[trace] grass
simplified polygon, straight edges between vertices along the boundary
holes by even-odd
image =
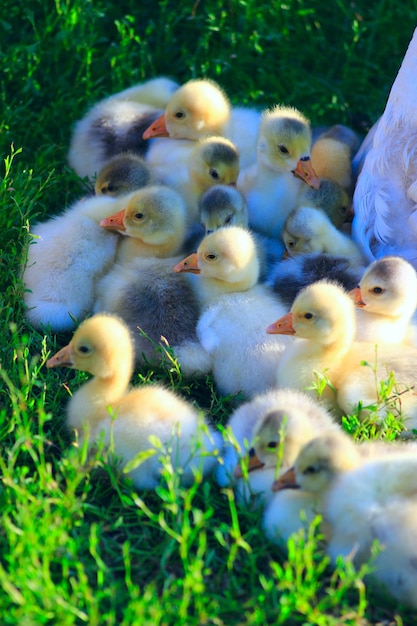
[[[3,0],[0,11],[1,103],[0,139],[3,171],[0,192],[1,291],[0,382],[0,513],[0,613],[2,625],[76,624],[103,625],[226,625],[305,624],[323,626],[345,624],[415,624],[416,616],[362,583],[368,567],[357,573],[347,563],[331,570],[321,550],[318,524],[290,542],[287,553],[265,541],[260,529],[261,513],[237,505],[233,493],[197,476],[194,487],[182,489],[168,466],[164,483],[154,492],[136,493],[113,459],[100,449],[92,458],[74,445],[64,423],[68,394],[86,379],[84,374],[66,370],[58,372],[45,369],[46,357],[67,342],[68,336],[36,331],[25,321],[20,273],[32,223],[56,214],[85,192],[85,184],[67,167],[66,158],[72,126],[98,99],[156,75],[167,75],[182,82],[192,77],[210,76],[224,86],[232,100],[263,108],[281,101],[301,108],[315,124],[344,122],[364,133],[382,112],[391,85],[417,21],[417,6],[388,0],[373,3],[338,0],[328,4],[313,0],[290,0],[286,3],[243,0],[158,1],[139,4],[130,0],[113,3],[101,0]],[[137,383],[159,379],[210,412],[219,424],[225,424],[234,399],[218,397],[211,380],[185,381],[174,361],[166,368],[136,371]],[[381,436],[372,423],[363,425],[354,416],[345,416],[345,428],[360,439]],[[397,435],[395,420],[383,434],[391,439]]]

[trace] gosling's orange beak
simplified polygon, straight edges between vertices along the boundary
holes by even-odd
[[[124,209],[117,213],[105,218],[101,220],[100,225],[104,228],[109,230],[120,231],[125,231],[126,229],[124,223],[125,213]]]
[[[158,118],[144,131],[143,135],[143,139],[147,140],[148,139],[156,137],[170,137],[166,127],[166,122],[165,113]]]
[[[69,344],[63,348],[59,351],[47,361],[46,365],[48,368],[63,367],[73,367],[72,352],[70,345]]]
[[[350,290],[348,295],[351,297],[354,302],[355,306],[359,308],[364,308],[367,304],[362,300],[362,296],[360,287],[359,286],[355,288],[351,290]]]
[[[274,323],[269,326],[265,331],[269,334],[273,334],[294,335],[296,331],[294,330],[293,325],[293,316],[291,312],[280,318]]]
[[[189,273],[200,274],[200,270],[198,266],[198,260],[197,253],[193,253],[184,259],[174,266],[174,271],[178,273],[188,272]]]
[[[295,176],[299,178],[312,188],[317,189],[320,187],[320,180],[315,173],[312,166],[310,157],[306,156],[301,158],[298,162],[295,169],[292,172]]]
[[[272,487],[272,491],[279,491],[285,489],[297,489],[301,487],[297,482],[294,467],[292,467],[282,474],[278,479],[273,482]]]
[[[247,467],[249,472],[253,471],[257,469],[261,469],[265,465],[255,453],[249,454],[249,459]],[[234,478],[242,478],[243,476],[242,468],[239,463],[234,470]]]

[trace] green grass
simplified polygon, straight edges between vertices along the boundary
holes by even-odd
[[[108,3],[101,0],[3,0],[0,10],[1,107],[0,134],[3,177],[0,190],[1,291],[0,384],[0,515],[0,622],[5,625],[74,624],[105,625],[224,625],[307,624],[323,626],[345,624],[415,624],[416,616],[363,585],[365,570],[357,573],[347,564],[331,570],[320,548],[319,530],[314,526],[307,535],[293,538],[286,553],[266,541],[260,529],[261,511],[239,507],[231,490],[219,490],[213,482],[198,477],[193,488],[181,489],[167,466],[165,482],[154,492],[137,493],[104,450],[89,458],[85,449],[75,447],[65,427],[65,406],[70,394],[86,377],[81,372],[46,370],[46,357],[67,342],[68,336],[37,332],[25,321],[20,268],[24,262],[30,224],[57,213],[83,194],[85,186],[65,164],[72,126],[100,98],[157,75],[167,75],[181,82],[202,75],[219,81],[235,104],[241,102],[261,108],[281,102],[300,107],[315,124],[342,122],[364,132],[382,112],[391,85],[417,20],[417,4],[387,0],[374,3],[339,0],[329,3],[310,1],[211,0]],[[211,380],[185,381],[174,362],[168,368],[136,371],[137,382],[161,380],[211,413],[216,421],[224,424],[233,406],[233,399],[218,397]],[[381,435],[371,423],[363,425],[353,416],[346,416],[344,427],[359,439]],[[398,432],[395,423],[386,425],[385,437],[394,438]]]

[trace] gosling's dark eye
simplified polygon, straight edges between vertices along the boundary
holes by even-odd
[[[101,190],[102,194],[112,193],[117,191],[117,187],[111,184],[109,184],[107,185],[102,187]]]
[[[287,243],[287,246],[291,248],[294,247],[295,243],[295,241],[291,240],[290,239]]]
[[[135,218],[139,220],[143,219],[144,215],[143,213],[139,212],[140,213],[135,214]]]
[[[289,151],[285,145],[278,145],[278,148],[281,154],[285,155],[289,154]]]
[[[227,225],[231,223],[232,221],[232,217],[234,216],[230,215],[229,216],[228,215],[224,221],[224,225]]]
[[[212,253],[207,253],[205,256],[206,259],[210,261],[212,261],[216,259],[217,257],[218,256]]]
[[[213,180],[218,180],[220,178],[219,173],[214,169],[212,167],[209,171],[209,173],[210,175]]]
[[[174,117],[178,119],[182,119],[185,115],[183,111],[177,111],[174,115]]]
[[[313,314],[308,312],[304,314],[304,318],[307,319],[311,319],[313,318]]]
[[[305,474],[314,474],[318,472],[319,471],[317,467],[313,466],[309,466],[302,472]]]
[[[90,352],[90,348],[88,346],[82,345],[83,346],[79,346],[78,351],[83,354],[86,354]]]
[[[272,441],[268,443],[267,446],[268,449],[276,449],[278,445],[279,444],[275,441]]]
[[[383,293],[384,291],[384,289],[380,287],[374,287],[372,290],[373,293],[378,295]]]
[[[249,451],[249,457],[252,458],[255,456],[255,449],[252,447]]]

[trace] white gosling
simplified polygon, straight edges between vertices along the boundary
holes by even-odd
[[[413,266],[404,259],[398,256],[387,256],[375,261],[367,268],[362,277],[357,288],[353,289],[351,293],[356,306],[356,320],[357,324],[356,335],[356,340],[392,343],[399,343],[406,340],[415,341],[415,326],[411,321],[417,307],[417,275]]]
[[[153,185],[143,188],[123,198],[123,208],[116,213],[102,220],[100,224],[104,230],[119,232],[123,237],[118,246],[116,259],[118,263],[126,263],[138,256],[167,257],[173,256],[181,250],[185,240],[187,229],[187,216],[185,204],[181,196],[174,190],[162,185]]]
[[[80,200],[71,206],[65,212],[31,228],[33,239],[28,248],[28,257],[23,273],[23,280],[26,288],[24,296],[27,309],[26,317],[37,328],[50,325],[52,331],[64,331],[73,329],[92,309],[94,302],[94,289],[96,280],[105,273],[114,262],[119,238],[113,233],[107,232],[99,225],[102,219],[120,210],[123,205],[123,199],[102,196]]]
[[[349,259],[352,265],[364,266],[366,262],[357,244],[347,235],[338,230],[333,224],[325,212],[318,209],[306,206],[302,206],[292,211],[289,215],[283,228],[282,237],[287,251],[290,256],[314,252],[345,256]]]
[[[202,313],[197,326],[198,343],[186,343],[174,348],[184,373],[189,376],[196,372],[203,374],[212,371],[218,390],[224,395],[242,392],[248,396],[265,391],[275,385],[275,371],[279,360],[286,347],[292,342],[291,338],[275,341],[266,334],[264,324],[273,311],[285,311],[284,307],[266,286],[258,283],[259,265],[255,243],[250,233],[239,227],[227,227],[218,230],[204,238],[196,254],[191,255],[175,267],[176,271],[197,273],[195,284],[196,292],[202,307]]]
[[[331,535],[326,505],[327,486],[344,472],[351,471],[372,460],[400,454],[411,455],[416,453],[416,444],[391,442],[380,440],[367,441],[362,443],[356,443],[339,428],[322,432],[302,446],[295,461],[295,466],[282,473],[274,483],[272,489],[275,494],[265,511],[263,525],[266,534],[270,540],[283,546],[292,534],[308,527],[317,514],[324,515],[323,529],[329,539]],[[352,491],[352,498],[356,496],[356,491]],[[351,536],[351,531],[347,530],[347,536]]]
[[[305,394],[294,390],[284,389],[276,389],[255,396],[252,400],[241,405],[234,411],[228,420],[223,455],[223,463],[217,468],[216,477],[220,486],[233,485],[240,498],[246,500],[255,495],[262,496],[263,505],[273,498],[272,486],[275,479],[293,464],[300,449],[308,441],[325,430],[340,428],[324,408]],[[247,479],[243,477],[247,466]]]
[[[316,393],[312,387],[317,375],[324,374],[331,383],[335,391],[326,386],[321,398],[333,407],[337,406],[346,414],[357,408],[361,402],[360,417],[366,417],[373,406],[378,406],[378,419],[384,419],[389,412],[401,418],[408,429],[413,429],[417,423],[417,397],[413,390],[416,378],[417,352],[415,347],[403,344],[400,351],[395,345],[384,343],[354,342],[356,327],[354,305],[348,294],[336,284],[320,281],[309,286],[300,292],[294,302],[290,312],[268,328],[267,332],[288,334],[300,338],[284,354],[278,366],[277,384],[303,390],[309,388],[311,392]],[[394,383],[388,399],[378,405],[380,401],[379,383],[390,379],[390,372],[394,373]]]
[[[185,139],[195,141],[210,135],[220,135],[226,137],[234,143],[239,151],[241,167],[245,167],[256,160],[256,141],[260,118],[260,113],[253,109],[241,107],[232,107],[226,94],[215,81],[204,79],[193,79],[184,84],[174,93],[161,117],[151,124],[144,134],[144,139],[149,139],[153,137],[168,137],[179,140]]]
[[[368,444],[358,445],[345,436],[333,433],[311,440],[300,452],[293,469],[277,481],[277,487],[299,487],[305,495],[309,494],[324,518],[328,542],[327,550],[334,564],[340,556],[354,561],[357,566],[370,559],[372,543],[377,539],[381,550],[372,563],[374,570],[370,575],[384,585],[387,591],[400,601],[417,608],[415,593],[417,578],[415,563],[417,557],[415,517],[417,510],[417,494],[413,480],[417,467],[417,458],[414,447],[409,450],[407,444],[401,447],[386,445],[386,454],[378,452],[363,456],[363,450]]]
[[[154,488],[160,483],[162,466],[160,460],[161,453],[150,441],[150,437],[157,437],[170,452],[171,462],[185,484],[193,483],[193,472],[199,468],[205,472],[212,471],[216,461],[213,452],[218,448],[219,436],[200,415],[197,408],[174,393],[160,385],[146,385],[128,388],[133,371],[133,345],[129,330],[118,318],[108,315],[97,315],[84,321],[76,331],[70,343],[46,362],[49,368],[64,366],[88,372],[94,377],[85,383],[72,395],[67,407],[67,426],[78,433],[78,439],[81,445],[87,436],[89,448],[102,439],[107,446],[114,444],[113,452],[126,464],[142,452],[150,451],[150,456],[136,468],[128,472],[136,488]]]
[[[305,184],[319,188],[319,180],[312,169],[310,160],[311,140],[311,130],[309,122],[301,112],[293,108],[278,105],[272,109],[265,111],[262,117],[257,143],[257,160],[251,167],[241,170],[236,187],[244,196],[248,205],[250,227],[271,237],[280,237],[287,216],[297,205],[301,193]]]

